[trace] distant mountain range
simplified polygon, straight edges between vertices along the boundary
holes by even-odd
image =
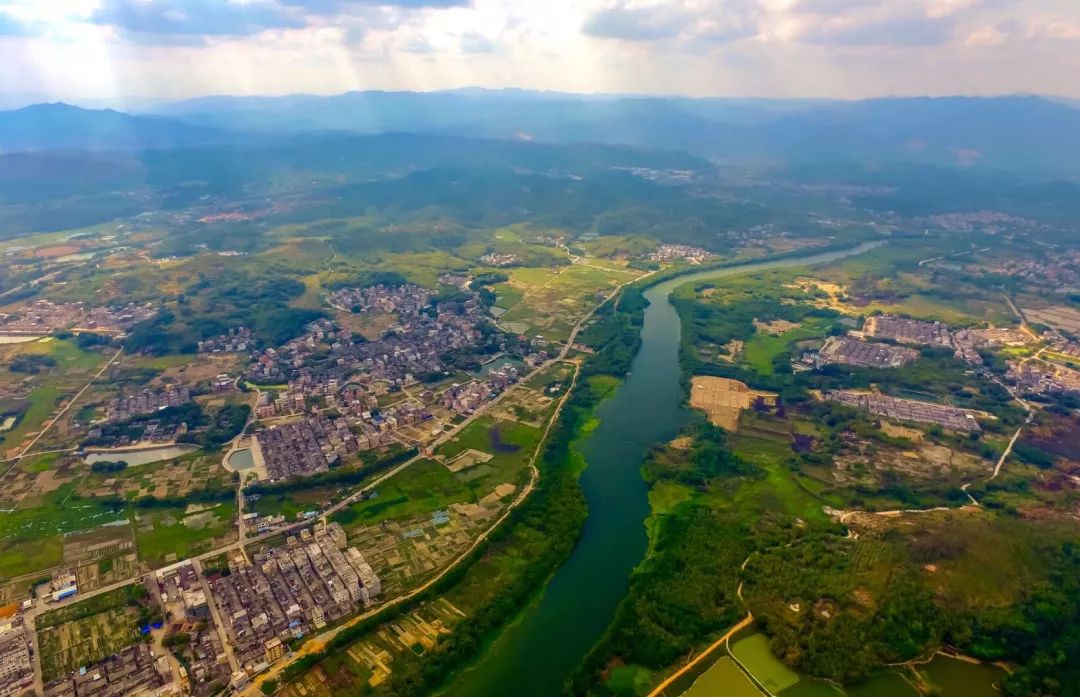
[[[0,152],[12,152],[46,150],[125,150],[151,148],[174,148],[224,141],[229,137],[218,129],[188,124],[178,120],[152,116],[135,116],[112,110],[87,110],[61,103],[34,105],[15,110],[0,112]]]
[[[0,114],[0,147],[4,152],[53,149],[124,150],[190,147],[194,145],[252,143],[314,133],[378,134],[396,132],[569,144],[594,143],[680,151],[716,160],[787,165],[803,163],[855,163],[865,166],[906,163],[1019,170],[1044,175],[1080,177],[1080,110],[1066,101],[1023,96],[987,98],[895,98],[858,101],[658,98],[471,89],[442,92],[353,92],[332,96],[294,95],[279,97],[209,97],[163,105],[150,114],[131,115],[113,111],[87,111],[61,104],[39,105]]]

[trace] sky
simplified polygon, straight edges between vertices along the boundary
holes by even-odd
[[[1080,0],[0,0],[0,102],[5,106],[48,100],[124,107],[215,94],[251,95],[330,94],[356,89],[433,90],[468,86],[517,87],[558,91],[741,97],[810,97],[857,98],[891,95],[996,94],[1027,93],[1080,97]]]

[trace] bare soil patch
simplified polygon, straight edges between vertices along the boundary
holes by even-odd
[[[777,394],[752,390],[744,383],[730,379],[708,376],[697,376],[692,379],[691,406],[705,412],[713,424],[731,431],[737,430],[740,411],[751,408],[759,399],[770,405],[776,404]]]

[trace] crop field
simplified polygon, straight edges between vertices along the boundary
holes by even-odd
[[[1075,334],[1080,334],[1080,311],[1068,306],[1050,306],[1042,308],[1023,308],[1024,314],[1030,321],[1046,325]]]
[[[79,620],[58,626],[43,629],[38,632],[38,640],[43,678],[47,681],[96,662],[138,642],[138,633],[133,624],[137,615],[132,608],[117,608],[107,610]]]
[[[690,405],[705,412],[712,423],[733,432],[738,429],[739,416],[742,411],[750,408],[757,398],[772,399],[777,395],[750,390],[745,383],[730,379],[707,376],[695,376],[692,381]]]
[[[37,620],[37,636],[44,681],[48,681],[68,672],[93,663],[137,642],[139,636],[135,623],[138,616],[135,599],[139,594],[140,587],[130,585],[81,602],[76,602],[43,615]]]
[[[479,419],[439,450],[438,455],[450,460],[464,451],[473,450],[490,455],[490,459],[461,471],[457,475],[468,484],[477,498],[482,498],[501,483],[517,484],[542,432],[539,428],[521,423],[490,418]]]
[[[21,445],[26,437],[40,430],[53,412],[64,394],[59,388],[53,385],[43,385],[33,390],[29,395],[24,407],[17,416],[17,420],[13,428],[3,434],[4,439],[3,446],[8,455],[18,455],[21,451]]]
[[[72,482],[63,485],[42,498],[40,505],[16,509],[0,515],[0,578],[13,576],[52,567],[60,563],[63,545],[63,534],[115,521],[121,516],[117,513],[90,500],[68,501],[76,485]]]
[[[557,272],[544,269],[523,268],[513,270],[508,284],[524,296],[499,318],[500,323],[521,323],[529,327],[520,333],[540,334],[551,341],[564,341],[579,318],[601,302],[615,287],[635,277],[622,270],[609,270],[592,266],[574,265]]]
[[[128,468],[119,473],[110,473],[106,475],[91,474],[83,481],[84,493],[100,496],[118,496],[127,500],[144,496],[169,497],[181,496],[199,489],[216,489],[229,486],[229,474],[221,465],[221,456],[217,454],[205,454],[201,451],[195,450],[176,458]]]

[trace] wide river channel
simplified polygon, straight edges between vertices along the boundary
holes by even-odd
[[[689,417],[680,387],[679,351],[681,328],[680,319],[668,297],[680,285],[762,270],[819,264],[862,253],[882,244],[875,242],[844,250],[708,270],[675,277],[648,288],[644,294],[650,304],[645,312],[641,346],[627,378],[598,409],[599,426],[577,448],[588,463],[581,480],[589,511],[582,537],[565,564],[555,573],[538,600],[528,607],[517,621],[502,634],[475,666],[463,672],[445,694],[454,697],[509,694],[518,697],[547,697],[560,694],[562,686],[612,620],[616,607],[627,591],[631,571],[643,559],[647,544],[644,522],[649,512],[646,487],[639,470],[648,449],[654,444],[672,439]]]

